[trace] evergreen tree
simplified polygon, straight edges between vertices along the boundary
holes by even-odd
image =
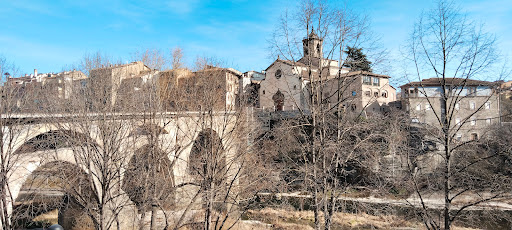
[[[342,67],[347,67],[351,69],[350,71],[361,71],[359,70],[365,71],[372,72],[371,66],[371,62],[367,60],[367,59],[366,55],[362,52],[362,48],[359,48],[347,46],[347,50],[343,52],[347,53],[347,57],[346,60]]]

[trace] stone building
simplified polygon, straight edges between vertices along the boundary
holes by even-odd
[[[339,61],[322,58],[323,40],[312,31],[303,41],[303,57],[297,61],[283,60],[279,58],[268,67],[265,72],[265,78],[260,84],[259,95],[260,109],[271,111],[291,111],[296,110],[309,111],[311,87],[315,83],[315,88],[322,88],[324,97],[321,103],[330,103],[333,105],[339,105],[359,113],[374,112],[380,112],[384,111],[388,108],[388,104],[396,100],[396,90],[389,85],[389,76],[381,75],[369,72],[361,71],[351,71],[348,68],[340,67]]]
[[[496,84],[493,82],[455,78],[447,78],[445,81],[445,86],[449,95],[446,108],[447,116],[452,117],[449,121],[450,125],[454,131],[454,136],[456,140],[465,141],[476,139],[483,135],[487,127],[493,124],[500,123],[500,104]],[[441,105],[442,87],[441,78],[431,78],[416,82],[411,82],[401,86],[401,96],[403,109],[407,111],[412,122],[427,124],[436,127],[440,127],[441,123]]]
[[[83,72],[74,70],[57,73],[38,73],[36,68],[32,74],[17,78],[8,76],[5,83],[5,90],[11,90],[12,95],[17,101],[20,111],[35,111],[50,107],[55,107],[55,102],[70,99],[74,89],[74,86],[79,82],[87,78],[87,77]]]
[[[87,87],[92,87],[96,89],[99,94],[97,95],[98,99],[106,100],[105,103],[111,103],[112,106],[116,104],[117,93],[121,85],[121,82],[125,79],[134,78],[151,72],[152,70],[142,62],[138,61],[122,65],[110,65],[105,67],[94,69],[90,71],[90,80]],[[104,90],[98,90],[104,87],[108,88],[105,92],[101,92]]]
[[[500,87],[500,105],[502,122],[512,122],[512,81],[506,81],[508,82],[503,82]]]
[[[325,95],[329,95],[327,102],[334,105],[334,104],[339,103],[346,110],[364,115],[387,112],[392,107],[392,103],[396,101],[396,89],[389,84],[389,76],[377,74],[365,71],[355,71],[342,74],[340,78],[334,78],[329,81],[324,89]]]
[[[240,91],[240,80],[242,76],[241,72],[231,68],[224,68],[209,66],[204,67],[206,68],[193,72],[187,69],[180,69],[164,71],[159,73],[157,82],[158,94],[162,104],[168,111],[184,110],[191,111],[198,111],[207,109],[211,109],[219,111],[226,110],[232,110],[238,107]]]
[[[256,108],[260,107],[260,102],[259,91],[261,82],[265,79],[265,74],[260,72],[254,71],[249,71],[242,74],[242,77],[240,83],[240,91],[241,99],[240,106],[248,106]]]

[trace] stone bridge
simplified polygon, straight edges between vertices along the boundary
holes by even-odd
[[[179,210],[192,202],[194,191],[198,191],[197,185],[192,185],[194,174],[191,170],[191,163],[203,154],[197,145],[204,142],[205,136],[212,142],[220,143],[224,160],[227,170],[226,176],[237,170],[238,166],[235,157],[240,151],[245,151],[246,141],[240,131],[246,122],[235,112],[206,113],[202,112],[186,112],[180,113],[166,112],[151,115],[135,113],[104,114],[92,113],[81,116],[70,114],[55,114],[50,116],[46,114],[20,114],[8,117],[2,117],[6,126],[1,127],[11,135],[4,136],[4,145],[9,147],[4,149],[4,155],[11,154],[13,161],[13,167],[8,176],[9,191],[11,195],[8,201],[18,205],[23,203],[21,194],[29,193],[39,189],[32,187],[34,172],[65,165],[76,168],[77,176],[79,171],[89,175],[95,188],[101,188],[102,169],[93,162],[83,162],[84,158],[77,157],[78,152],[84,147],[84,142],[94,145],[101,151],[108,152],[115,154],[116,162],[111,163],[120,169],[117,188],[123,194],[120,199],[130,203],[125,211],[126,218],[136,218],[140,214],[128,195],[123,193],[125,172],[137,155],[144,158],[145,150],[150,142],[164,153],[172,164],[171,168],[173,185],[181,185],[169,199],[173,199],[174,207]],[[123,229],[133,228],[133,220],[126,223],[120,223]],[[93,192],[97,193],[98,197],[102,197],[101,191],[97,191],[93,188]]]

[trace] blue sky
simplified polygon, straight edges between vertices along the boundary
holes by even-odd
[[[257,1],[245,0],[218,1],[198,0],[169,0],[165,1],[147,0],[133,0],[129,1],[111,0],[66,1],[62,0],[0,0],[0,54],[18,66],[22,73],[31,73],[35,67],[40,72],[58,72],[78,62],[85,53],[94,53],[99,51],[117,60],[128,61],[135,51],[154,48],[166,51],[177,46],[181,46],[189,65],[197,56],[213,56],[225,61],[231,66],[244,72],[250,70],[262,70],[269,66],[273,60],[269,58],[268,43],[280,15],[287,9],[292,9],[297,5],[297,1],[271,0],[261,0]],[[434,1],[394,0],[359,0],[346,2],[353,10],[370,15],[373,31],[381,37],[381,43],[390,53],[390,60],[400,59],[399,47],[405,42],[421,12],[434,5]],[[506,57],[512,57],[512,0],[490,0],[484,1],[468,0],[463,2],[464,11],[468,12],[470,17],[485,24],[488,31],[496,34],[498,39],[498,48]],[[330,4],[343,4],[344,1],[334,1]]]

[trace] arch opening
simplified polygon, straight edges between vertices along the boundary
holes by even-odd
[[[95,194],[92,182],[88,174],[76,165],[65,161],[53,161],[40,166],[30,174],[21,187],[20,193],[16,199],[13,213],[13,217],[15,228],[31,228],[38,227],[42,228],[47,227],[52,224],[59,223],[66,229],[94,229],[92,219],[88,217],[84,210],[96,208]]]
[[[195,141],[190,154],[189,159],[188,171],[196,181],[202,179],[206,179],[214,181],[216,184],[220,184],[224,177],[226,166],[226,159],[222,142],[217,133],[210,128],[199,133]]]
[[[284,101],[285,97],[283,93],[278,89],[278,91],[273,95],[272,99],[274,102],[275,111],[283,111],[284,103]]]
[[[172,163],[165,152],[153,145],[148,144],[138,149],[129,161],[123,181],[123,189],[135,204],[140,212],[147,212],[155,205],[168,210],[175,207],[175,184]]]
[[[211,212],[210,207],[218,211],[222,211],[226,209],[226,202],[222,199],[225,199],[227,191],[227,167],[225,151],[221,140],[218,134],[213,129],[206,129],[199,133],[195,141],[189,156],[189,162],[188,169],[193,181],[201,188],[199,188],[203,195],[202,204],[203,208],[206,208],[206,212]]]
[[[17,149],[15,153],[18,154],[34,152],[39,151],[48,151],[55,150],[63,148],[69,148],[78,145],[83,145],[89,143],[92,145],[95,145],[95,143],[91,138],[86,136],[86,135],[68,130],[54,130],[39,134],[24,143]]]

